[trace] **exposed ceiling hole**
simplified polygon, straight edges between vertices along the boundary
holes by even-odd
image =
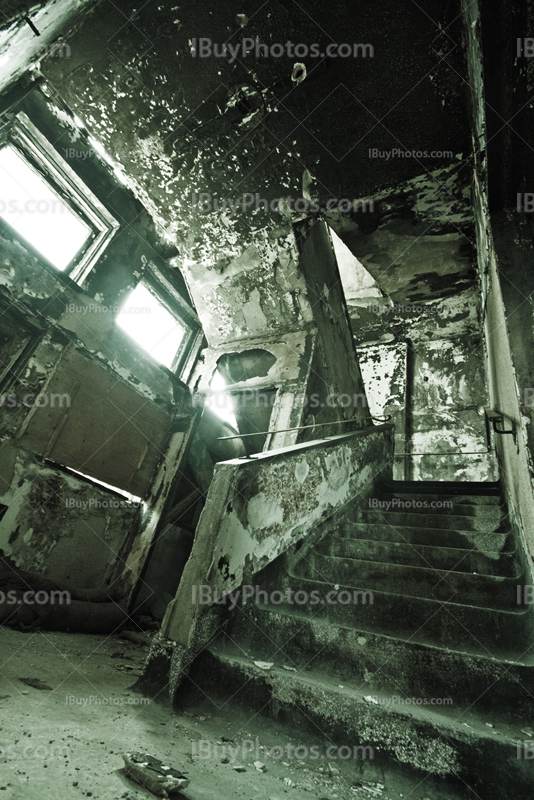
[[[218,361],[217,367],[219,371],[228,383],[235,383],[255,378],[259,378],[266,377],[277,359],[272,353],[263,349],[252,349],[237,353],[231,353],[223,355]]]

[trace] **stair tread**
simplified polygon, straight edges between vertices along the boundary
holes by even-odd
[[[263,604],[255,604],[255,608],[259,611],[261,615],[287,618],[326,630],[333,628],[344,632],[344,636],[353,635],[360,635],[365,639],[371,636],[386,641],[394,643],[398,642],[413,649],[453,655],[468,656],[479,661],[483,664],[502,664],[508,667],[515,666],[534,668],[534,643],[528,649],[521,647],[521,653],[515,654],[510,650],[506,653],[493,655],[473,646],[458,643],[454,646],[445,646],[436,641],[424,640],[383,631],[374,630],[370,631],[362,627],[353,627],[338,621],[331,622],[323,618],[311,615],[298,609],[280,608]]]
[[[405,499],[410,499],[423,502],[431,503],[445,500],[450,501],[455,505],[464,506],[470,508],[506,506],[501,494],[489,495],[478,495],[474,494],[454,495],[435,492],[406,492],[393,488],[381,487],[372,497],[379,497]]]
[[[471,539],[476,539],[476,549],[484,553],[480,548],[484,541],[502,541],[502,546],[498,552],[514,552],[510,531],[502,531],[487,533],[470,530],[439,528],[433,528],[409,525],[403,526],[375,522],[371,523],[357,522],[348,520],[339,524],[335,530],[345,538],[361,538],[352,536],[344,536],[343,531],[352,534],[363,531],[367,534],[374,533],[373,539],[380,541],[394,541],[399,538],[404,542],[411,538],[419,539],[418,544],[422,544],[440,539],[439,547],[457,547],[457,544],[465,542],[475,544]],[[486,549],[494,553],[495,547],[491,546]],[[455,544],[450,541],[456,539],[460,540]],[[368,534],[364,538],[370,538]]]
[[[391,584],[395,587],[395,594],[415,598],[432,598],[442,602],[453,602],[457,605],[497,609],[517,606],[516,593],[517,578],[447,570],[361,559],[349,564],[343,557],[309,554],[288,569],[290,577],[317,581],[327,585],[339,585],[351,591],[364,591],[360,587],[365,586],[365,591],[375,596],[378,591],[388,591]]]
[[[437,705],[428,704],[398,703],[393,706],[386,700],[400,696],[373,689],[371,695],[369,688],[352,686],[345,683],[341,686],[338,681],[323,670],[313,668],[295,672],[284,669],[284,665],[274,662],[268,671],[256,666],[252,657],[245,655],[235,646],[214,642],[207,648],[212,656],[234,667],[239,666],[248,673],[252,673],[251,677],[266,678],[270,684],[275,681],[298,683],[337,697],[359,702],[376,712],[381,711],[388,715],[398,715],[402,717],[424,721],[454,730],[463,737],[475,732],[479,738],[515,746],[518,738],[522,737],[521,731],[522,723],[504,720],[495,728],[487,728],[487,714],[480,714],[475,710],[445,704]],[[370,696],[378,702],[369,701]]]
[[[449,555],[456,552],[460,557],[475,553],[485,560],[492,561],[492,557],[478,551],[474,547],[467,548],[451,547],[435,544],[412,544],[408,542],[399,542],[384,540],[357,538],[352,538],[344,536],[332,536],[331,539],[338,542],[357,543],[368,543],[374,545],[390,545],[396,548],[402,549],[407,548],[416,552],[423,551],[423,553],[427,551],[443,550]],[[506,557],[508,559],[514,558],[515,550],[508,551],[493,551],[498,559]],[[323,542],[329,541],[326,537]],[[352,556],[345,556],[349,558]]]
[[[381,511],[388,510],[400,512],[426,514],[446,514],[450,516],[475,517],[505,515],[506,508],[502,502],[484,503],[458,502],[456,497],[452,502],[452,506],[437,507],[430,504],[442,502],[442,498],[434,495],[419,495],[396,493],[384,493],[378,492],[368,499],[368,505],[364,507],[366,511]],[[402,503],[406,507],[400,507]],[[378,504],[373,507],[373,503]]]
[[[393,530],[398,529],[408,530],[413,529],[426,531],[429,533],[454,533],[476,535],[490,534],[495,535],[507,536],[512,532],[511,529],[504,530],[477,531],[472,529],[459,527],[457,528],[436,528],[429,525],[415,525],[410,523],[405,525],[397,524],[393,525],[385,521],[374,521],[367,522],[363,520],[356,520],[348,518],[345,521],[338,524],[338,528],[345,524],[358,525],[364,527],[379,527],[388,528]]]
[[[403,600],[434,604],[437,606],[453,606],[457,608],[469,609],[472,608],[486,612],[490,615],[497,613],[511,615],[511,618],[520,617],[527,614],[527,610],[504,608],[491,607],[474,603],[461,603],[450,600],[438,600],[434,598],[416,595],[410,595],[403,592],[387,591],[383,588],[374,590],[368,587],[357,586],[353,586],[343,583],[333,583],[299,575],[291,575],[291,578],[317,587],[320,588],[328,587],[329,591],[333,590],[338,591],[348,591],[357,592],[366,595],[370,593],[376,596],[378,595],[390,598],[394,598],[397,603]],[[325,604],[320,604],[320,608],[325,608],[332,607]],[[364,605],[374,605],[374,603]]]
[[[520,575],[512,576],[503,575],[496,573],[490,574],[471,571],[451,569],[436,567],[430,565],[426,566],[421,566],[414,564],[403,564],[358,557],[349,559],[357,563],[372,564],[379,568],[387,565],[388,569],[392,569],[397,571],[414,570],[431,574],[436,573],[443,577],[452,574],[488,579],[489,583],[501,583],[505,581],[512,583],[516,583]],[[332,559],[334,563],[347,560],[348,556],[338,556],[322,553],[315,551],[317,557],[324,559]]]
[[[361,512],[361,518],[351,521],[372,524],[377,524],[376,520],[382,520],[382,524],[390,524],[396,527],[428,527],[428,524],[419,525],[422,521],[428,523],[429,516],[416,511],[409,512],[373,509],[366,509]],[[499,530],[500,526],[507,522],[506,517],[496,522],[487,522],[488,527],[493,525],[497,527],[490,530],[476,530],[475,524],[483,525],[483,520],[475,516],[455,515],[432,515],[431,520],[433,525],[440,529],[448,529],[456,531],[476,531],[480,533],[510,533],[510,528]]]
[[[379,632],[390,635],[393,639],[424,643],[434,643],[448,646],[452,638],[458,651],[468,646],[478,652],[485,652],[499,658],[520,654],[515,647],[516,641],[524,642],[532,626],[531,616],[527,610],[496,609],[468,604],[461,604],[424,597],[414,597],[378,590],[373,593],[376,604],[344,605],[312,605],[311,610],[301,606],[296,610],[293,605],[256,603],[257,608],[268,612],[299,615],[304,622],[312,618],[330,625],[375,633]],[[321,591],[325,585],[319,582],[300,579],[297,590]],[[396,617],[383,612],[383,608],[395,609]],[[346,589],[340,586],[341,591]]]
[[[408,481],[382,480],[380,486],[393,487],[398,491],[418,491],[425,492],[433,489],[437,489],[441,492],[457,492],[462,488],[462,494],[469,494],[472,492],[487,492],[488,495],[494,495],[502,492],[502,487],[500,481],[492,482],[445,481]]]
[[[338,557],[354,562],[361,559],[377,561],[385,564],[390,563],[426,566],[433,568],[448,570],[460,564],[460,571],[511,577],[520,574],[521,570],[515,551],[489,551],[483,554],[473,546],[468,548],[448,547],[437,544],[433,545],[381,539],[351,538],[346,536],[330,535],[312,548],[314,553]]]

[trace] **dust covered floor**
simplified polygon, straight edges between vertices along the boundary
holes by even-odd
[[[292,734],[279,722],[242,710],[210,707],[208,699],[199,707],[180,714],[172,713],[165,696],[158,702],[144,697],[132,690],[147,655],[147,648],[116,636],[104,637],[81,634],[40,632],[24,633],[0,627],[0,800],[58,800],[91,797],[101,800],[136,800],[154,796],[124,776],[122,753],[130,751],[148,753],[185,772],[191,783],[181,796],[190,800],[209,800],[235,798],[278,800],[342,800],[379,797],[383,800],[461,800],[459,796],[425,775],[409,776],[381,768],[376,762],[348,759],[344,751],[339,757],[325,757],[330,742],[318,732],[317,738]]]

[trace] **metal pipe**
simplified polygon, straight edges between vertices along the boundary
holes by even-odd
[[[310,425],[294,427],[285,429],[271,430],[264,432],[257,431],[259,432],[223,437],[217,437],[217,440],[222,440],[239,439],[252,436],[266,435],[305,429],[318,427],[327,425],[340,424],[345,424],[360,421],[356,418],[351,420],[341,420]],[[383,422],[387,422],[392,417],[389,414],[386,418],[364,417],[360,418],[363,420],[374,420]]]

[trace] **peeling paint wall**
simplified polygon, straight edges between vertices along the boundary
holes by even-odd
[[[210,383],[219,363],[229,354],[233,356],[263,351],[275,359],[265,375],[235,381],[228,375],[226,392],[240,394],[257,408],[267,405],[271,412],[264,415],[266,419],[264,430],[280,431],[269,436],[260,448],[274,449],[296,443],[299,431],[285,429],[300,426],[305,409],[314,352],[316,348],[317,336],[315,329],[305,329],[285,333],[275,338],[243,339],[215,348],[210,348],[204,352],[204,363],[199,366],[200,379],[198,385],[199,396],[210,394]]]
[[[304,279],[298,264],[298,252],[293,231],[289,225],[263,235],[257,243],[246,248],[236,258],[227,258],[210,263],[194,263],[188,260],[182,269],[198,312],[203,321],[204,331],[210,345],[217,346],[223,342],[248,337],[266,336],[311,322],[312,316]]]
[[[483,408],[488,402],[483,347],[480,337],[462,337],[453,340],[413,341],[358,347],[359,357],[371,411],[375,417],[391,414],[396,427],[394,477],[399,480],[462,480],[471,481],[498,480],[498,471],[493,442],[488,446]],[[416,455],[425,453],[437,455]]]
[[[233,267],[242,287],[247,286],[255,303],[253,312],[249,301],[243,306],[242,288],[234,291],[218,288],[213,297],[225,308],[232,326],[221,340],[221,327],[217,329],[218,343],[206,352],[199,389],[203,393],[209,393],[209,384],[219,361],[230,355],[252,353],[257,349],[276,358],[266,375],[237,382],[227,376],[227,390],[249,398],[255,409],[257,417],[253,419],[252,408],[248,409],[252,430],[261,431],[281,431],[257,443],[250,452],[283,446],[343,432],[348,422],[359,426],[368,424],[364,385],[360,373],[332,244],[327,227],[320,221],[302,221],[295,225],[289,237],[294,255],[290,267],[296,284],[301,288],[298,305],[294,294],[289,296],[292,301],[292,310],[296,304],[307,313],[297,317],[293,312],[276,306],[276,298],[267,293],[259,305],[260,295],[256,278],[248,272],[245,259]],[[268,401],[267,392],[273,393],[272,414],[259,414],[259,406]],[[208,310],[204,302],[204,318],[208,328],[222,318]],[[268,307],[279,333],[277,338],[270,336],[274,323],[265,315]],[[239,327],[242,313],[245,317],[251,312],[249,324]],[[336,401],[338,397],[349,398],[349,403]],[[267,269],[267,280],[272,280],[272,269]],[[307,426],[304,430],[285,431],[300,426]],[[197,290],[191,289],[192,296],[196,296]],[[254,403],[253,390],[258,394]]]
[[[84,588],[92,588],[121,575],[123,568],[122,559],[131,545],[140,526],[142,510],[124,498],[51,467],[46,467],[33,456],[5,440],[0,446],[0,461],[2,468],[0,479],[0,503],[9,506],[0,523],[0,551],[14,561],[18,568],[43,574],[53,579],[64,579]]]
[[[413,354],[413,376],[411,420],[411,437],[413,457],[413,480],[444,480],[487,481],[498,480],[497,464],[492,444],[489,453],[483,408],[489,403],[484,371],[482,340],[469,338],[451,341],[441,340],[418,345]],[[443,453],[444,455],[414,455],[420,453]]]
[[[367,200],[370,210],[366,211],[343,213],[338,210],[326,214],[326,220],[375,281],[376,285],[391,302],[406,305],[432,301],[436,297],[444,298],[473,286],[475,277],[475,256],[472,243],[474,222],[471,201],[469,162],[464,162],[461,153],[456,156],[457,162],[438,170],[429,171],[398,185],[378,192]]]
[[[358,358],[366,391],[371,416],[381,418],[392,416],[388,423],[395,424],[395,453],[403,453],[406,449],[406,361],[407,345],[402,342],[392,344],[374,345],[358,348]],[[405,479],[405,460],[398,456],[393,462],[393,477],[397,480]]]
[[[358,344],[365,343],[404,341],[408,339],[413,342],[437,339],[452,339],[464,335],[480,335],[479,300],[476,287],[472,286],[454,295],[433,301],[395,302],[388,297],[370,299],[363,304],[348,303],[349,312],[355,340]]]

